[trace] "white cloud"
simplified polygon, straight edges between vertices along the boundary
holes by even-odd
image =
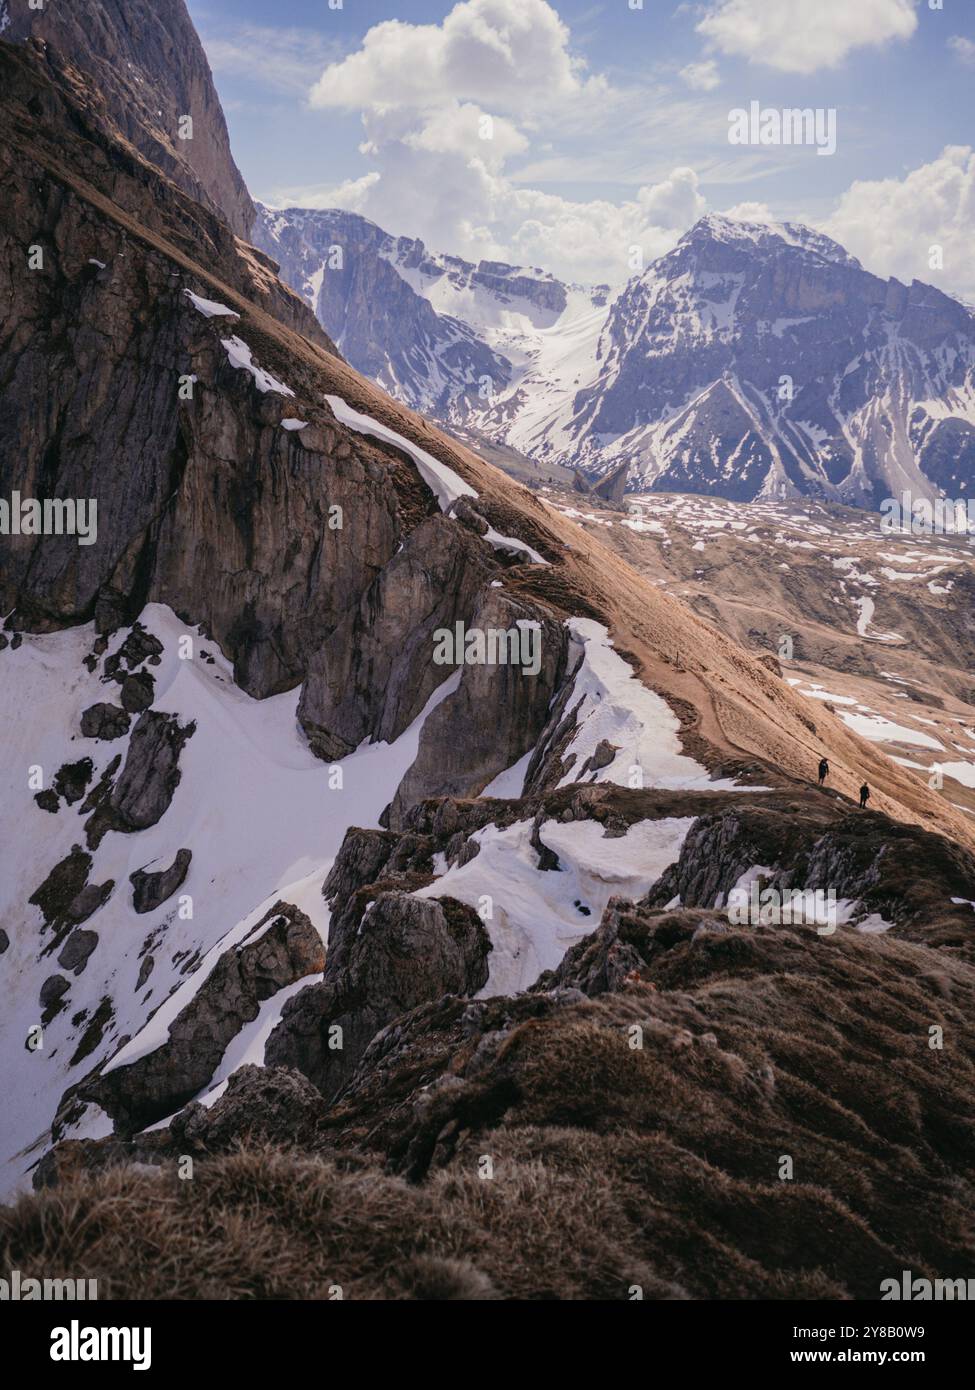
[[[705,212],[705,201],[698,189],[698,179],[694,170],[687,167],[679,167],[674,170],[666,180],[653,186],[645,186],[639,190],[637,202],[648,224],[667,229],[685,230]]]
[[[952,36],[948,41],[948,45],[957,55],[965,65],[975,67],[975,42],[963,36]]]
[[[339,205],[363,214],[394,233],[420,237],[431,247],[475,260],[485,258],[539,265],[571,280],[619,282],[632,273],[631,248],[640,245],[645,263],[666,251],[706,207],[693,169],[679,167],[663,178],[645,177],[636,195],[621,203],[600,199],[578,202],[528,185],[529,179],[549,179],[548,172],[514,167],[528,149],[527,129],[547,166],[560,161],[559,149],[570,147],[570,178],[585,179],[579,148],[598,130],[610,131],[616,147],[648,103],[648,92],[637,107],[602,77],[590,75],[570,51],[570,33],[548,0],[460,0],[440,24],[380,23],[366,33],[357,51],[326,68],[309,94],[312,107],[361,111],[365,134],[362,150],[374,165],[369,176],[332,189],[300,190],[300,201],[318,206]],[[596,170],[595,179],[609,177],[605,152]],[[632,178],[633,159],[620,155]],[[296,189],[274,199],[295,198]]]
[[[543,191],[521,187],[479,159],[462,159],[454,151],[433,148],[433,142],[382,140],[375,151],[378,168],[363,178],[325,189],[286,189],[269,200],[275,205],[339,206],[366,216],[394,234],[421,237],[433,250],[450,252],[471,260],[496,259],[519,265],[538,265],[565,279],[585,283],[621,283],[632,274],[631,247],[640,246],[644,264],[667,252],[706,208],[694,171],[678,168],[658,184],[642,186],[634,198],[618,203],[607,200],[575,201]]]
[[[720,84],[720,77],[717,64],[712,58],[689,64],[681,69],[679,75],[690,88],[701,91],[711,91]]]
[[[756,201],[744,201],[724,211],[723,216],[745,222],[764,224],[774,224],[779,221],[765,203]]]
[[[586,89],[607,90],[602,79],[585,77],[581,61],[569,55],[569,31],[547,0],[461,0],[440,23],[419,25],[396,20],[381,23],[368,30],[358,51],[326,68],[310,93],[311,104],[316,107],[429,109],[451,101],[470,100],[515,113],[573,99]]]
[[[975,151],[969,146],[950,146],[936,159],[910,172],[905,178],[855,182],[843,196],[834,214],[823,224],[822,230],[846,247],[872,272],[910,282],[913,277],[975,301],[975,266],[971,254],[972,229],[975,224]],[[930,250],[934,245],[943,248],[943,271],[930,266]]]
[[[528,140],[511,122],[502,117],[491,116],[472,103],[455,103],[434,112],[420,128],[404,136],[404,143],[414,150],[440,154],[458,155],[465,160],[480,159],[489,170],[500,171],[508,158],[525,152],[529,146]]]
[[[717,0],[696,27],[699,32],[724,53],[744,58],[787,72],[806,74],[838,64],[854,49],[912,37],[917,27],[917,15],[912,0]]]

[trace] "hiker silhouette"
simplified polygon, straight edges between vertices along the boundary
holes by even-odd
[[[861,809],[865,808],[867,802],[870,798],[870,790],[867,784],[865,783],[861,786],[859,794]]]
[[[829,772],[829,765],[827,760],[824,756],[820,761],[818,768],[818,777],[819,785],[823,785]]]

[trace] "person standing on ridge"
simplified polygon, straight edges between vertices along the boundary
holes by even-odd
[[[824,756],[820,761],[818,768],[818,777],[819,785],[823,785],[829,772],[829,765],[827,760]]]
[[[870,799],[870,790],[867,784],[865,782],[861,787],[859,792],[860,800],[860,809],[864,809],[868,800]]]

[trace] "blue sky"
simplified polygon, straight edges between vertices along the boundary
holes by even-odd
[[[187,0],[215,73],[238,162],[254,196],[273,203],[341,204],[372,217],[392,232],[423,236],[433,248],[544,264],[570,279],[620,278],[633,243],[659,255],[704,209],[808,221],[839,236],[872,270],[935,280],[975,298],[971,254],[975,166],[970,147],[975,127],[975,2],[966,0],[843,0],[707,0],[698,4],[640,0],[345,0],[336,10],[325,0]],[[829,158],[808,147],[729,146],[728,111],[754,100],[766,107],[836,108],[837,151]],[[929,268],[929,245],[942,245],[943,271]],[[478,123],[492,117],[490,141]]]

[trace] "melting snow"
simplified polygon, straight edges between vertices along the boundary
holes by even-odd
[[[928,735],[916,729],[911,729],[897,724],[883,716],[838,711],[839,715],[850,728],[870,741],[880,742],[893,741],[943,751],[942,745]]]
[[[343,424],[359,433],[376,437],[404,451],[413,459],[422,478],[434,493],[443,512],[449,513],[454,503],[462,497],[478,498],[478,493],[453,470],[398,433],[369,416],[356,411],[339,396],[326,394],[325,398],[337,419]],[[503,536],[489,526],[484,539],[495,548],[522,552],[533,563],[544,565],[549,563],[537,551],[521,540]]]
[[[637,772],[642,778],[636,785],[668,789],[733,790],[737,785],[733,780],[711,780],[706,769],[681,751],[679,720],[662,697],[646,687],[614,649],[605,626],[590,619],[570,619],[567,625],[576,643],[582,645],[582,660],[566,710],[577,709],[577,730],[567,752],[576,754],[575,763],[559,784],[565,786],[577,780],[583,766],[603,739],[617,749],[611,764],[585,776],[587,781],[606,781],[630,787]]]
[[[110,832],[94,853],[89,883],[116,883],[109,900],[83,925],[100,939],[81,976],[71,975],[67,1007],[45,1027],[45,1049],[5,1080],[1,1191],[18,1182],[34,1155],[15,1157],[24,1149],[47,1141],[46,1127],[65,1087],[113,1052],[121,1035],[131,1035],[127,1060],[156,1045],[172,1012],[183,1007],[202,984],[216,955],[241,939],[280,897],[305,911],[325,938],[329,914],[319,891],[349,825],[378,826],[378,817],[416,758],[423,720],[460,683],[457,671],[435,691],[424,710],[394,744],[365,744],[341,762],[343,787],[331,787],[330,767],[309,751],[296,720],[298,690],[256,701],[234,685],[230,666],[214,648],[163,606],[149,605],[139,620],[165,644],[160,666],[151,668],[156,684],[153,708],[197,725],[180,756],[181,777],[168,810],[156,825],[133,836]],[[117,754],[126,754],[126,739],[100,742],[79,735],[80,712],[118,690],[82,665],[96,637],[91,624],[46,636],[25,635],[20,649],[3,652],[3,756],[0,760],[0,842],[4,847],[4,871],[0,878],[0,921],[15,924],[7,951],[0,958],[0,1053],[18,1056],[29,1027],[39,1022],[38,994],[43,981],[58,970],[55,956],[39,957],[51,934],[40,935],[41,913],[26,902],[56,863],[85,838],[78,804],[51,815],[34,805],[24,769],[39,763],[47,786],[61,764],[87,756],[94,762],[94,781]],[[181,847],[191,848],[194,857],[181,892],[193,896],[193,919],[181,920],[176,895],[153,915],[134,915],[129,874],[148,865],[168,867]],[[115,1012],[100,1044],[75,1068],[69,1062],[88,1022],[103,997],[111,997]],[[190,634],[215,660],[178,659],[179,639]],[[155,966],[142,990],[135,990],[149,933]],[[197,953],[205,959],[191,975],[182,973]],[[146,1022],[147,1002],[167,1009]],[[76,1027],[70,1020],[84,1008],[88,1016]],[[126,634],[119,632],[108,650],[115,651]]]
[[[221,340],[233,368],[246,370],[251,374],[257,387],[262,393],[273,392],[293,398],[294,392],[267,372],[256,365],[252,360],[251,348],[236,335],[228,339]]]
[[[197,310],[207,318],[223,316],[240,317],[237,312],[218,302],[207,299],[197,295],[186,288],[184,292]]]
[[[558,966],[568,946],[594,931],[611,896],[642,897],[678,856],[693,822],[693,817],[642,821],[631,826],[624,837],[607,838],[597,822],[545,822],[539,831],[542,842],[559,856],[560,871],[540,871],[537,854],[531,843],[532,821],[520,821],[504,829],[489,824],[472,837],[480,844],[480,852],[465,865],[453,868],[414,895],[423,898],[455,897],[480,911],[494,948],[490,958],[490,978],[481,994],[514,993],[531,985],[542,971]]]

